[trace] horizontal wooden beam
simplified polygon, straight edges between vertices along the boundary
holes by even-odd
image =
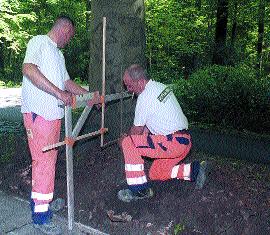
[[[108,128],[104,128],[103,130],[100,130],[86,134],[79,136],[73,139],[74,142],[76,142],[76,141],[90,137],[92,137],[103,133],[108,131]],[[42,149],[43,152],[59,147],[66,144],[66,141],[61,141],[63,142],[60,142],[53,144],[47,146]]]

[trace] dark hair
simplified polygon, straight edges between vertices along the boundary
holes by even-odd
[[[69,16],[65,15],[62,15],[58,16],[55,22],[59,21],[60,20],[68,21],[73,27],[75,27],[75,23],[74,22]]]

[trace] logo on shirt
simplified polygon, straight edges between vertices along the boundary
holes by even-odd
[[[173,91],[172,87],[166,87],[159,95],[157,98],[159,101],[165,103],[167,100],[169,96],[169,94]]]

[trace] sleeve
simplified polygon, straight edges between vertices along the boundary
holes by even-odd
[[[33,37],[28,43],[25,57],[23,63],[30,63],[34,64],[38,66],[40,65],[41,57],[41,45],[40,40],[37,39],[37,37]]]
[[[147,104],[149,100],[145,99],[145,97],[143,97],[139,96],[137,100],[135,111],[134,124],[134,126],[142,126],[146,125],[147,120],[149,112],[148,106]]]

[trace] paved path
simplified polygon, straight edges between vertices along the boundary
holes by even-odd
[[[25,201],[20,198],[12,196],[0,191],[0,234],[2,235],[6,234],[7,235],[39,235],[44,234],[39,231],[33,228],[31,220],[30,206],[28,202]],[[63,228],[63,234],[86,235],[84,234],[95,235],[107,235],[99,231],[88,226],[79,223],[75,223],[72,231],[68,229],[68,223],[66,219],[61,217],[57,215],[54,215],[53,220]]]

